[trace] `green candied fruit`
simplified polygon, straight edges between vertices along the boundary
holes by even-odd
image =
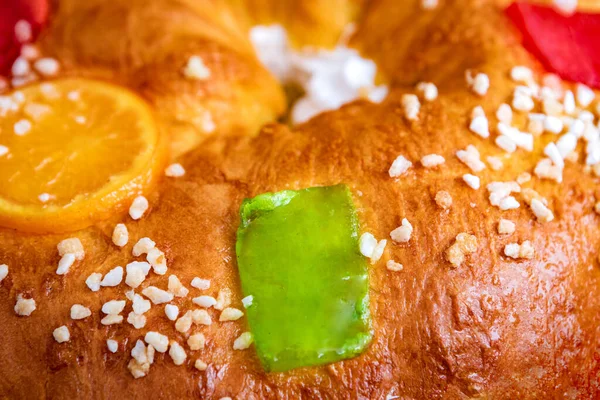
[[[345,184],[274,193],[266,193],[244,201],[241,207],[241,224],[238,230],[236,248],[239,272],[244,296],[253,295],[253,301],[246,311],[258,355],[265,370],[279,372],[301,367],[321,365],[353,357],[364,350],[372,338],[369,309],[367,263],[359,251],[358,237],[359,227],[350,192]]]

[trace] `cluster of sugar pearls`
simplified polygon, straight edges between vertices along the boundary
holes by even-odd
[[[361,254],[368,258],[371,260],[371,264],[375,264],[382,256],[384,251],[387,244],[387,240],[383,239],[379,241],[369,232],[364,232],[359,239],[359,247]]]
[[[56,59],[49,57],[42,57],[40,51],[36,45],[32,44],[33,36],[33,29],[30,23],[25,20],[20,20],[15,24],[14,31],[14,37],[21,46],[20,54],[12,64],[10,72],[11,77],[10,82],[13,88],[17,88],[42,78],[52,78],[56,76],[60,70],[60,64]],[[0,92],[7,87],[4,78],[0,77]]]
[[[305,96],[298,100],[292,111],[292,119],[294,123],[302,123],[324,111],[336,109],[343,105],[359,98],[365,97],[374,102],[380,102],[386,97],[388,90],[385,85],[375,86],[375,79],[377,67],[373,61],[361,57],[356,50],[340,45],[332,50],[318,50],[304,49],[296,52],[289,47],[286,31],[279,24],[269,26],[256,26],[250,30],[250,38],[257,52],[259,58],[268,69],[283,83],[294,83],[300,85],[305,91]]]
[[[575,162],[580,154],[576,150],[579,139],[586,142],[584,146],[586,169],[600,176],[600,121],[595,120],[600,114],[600,101],[596,101],[596,92],[582,84],[577,84],[573,90],[563,89],[560,78],[551,74],[545,74],[542,87],[534,79],[534,72],[529,67],[517,66],[510,71],[511,78],[519,84],[513,92],[513,106],[517,113],[525,113],[529,123],[525,132],[512,125],[513,119],[513,108],[504,102],[497,108],[496,115],[498,120],[496,144],[510,154],[520,148],[529,152],[534,151],[535,138],[545,133],[556,135],[557,141],[546,143],[543,153],[546,157],[539,160],[533,172],[538,179],[551,179],[561,184],[565,160]],[[546,199],[530,188],[521,189],[521,185],[531,181],[532,175],[528,172],[523,172],[513,181],[505,182],[493,181],[486,185],[490,203],[504,211],[520,208],[520,204],[512,194],[520,193],[539,222],[546,223],[554,220],[554,215]],[[477,241],[474,236],[462,233],[447,251],[447,258],[454,267],[462,264],[465,255],[475,251]],[[489,123],[482,107],[478,106],[473,109],[468,129],[483,138],[490,138]],[[458,150],[455,155],[475,173],[486,168],[476,148],[470,144],[466,150]],[[507,245],[503,254],[513,258],[532,258],[535,252],[530,240],[521,244],[513,243]],[[467,70],[467,84],[477,95],[485,96],[489,87],[489,78],[481,72],[475,76]],[[416,95],[403,95],[403,105],[405,117],[410,120],[418,120],[420,104]],[[389,170],[390,177],[397,178],[405,174],[413,163],[400,155],[393,163]],[[361,252],[369,258],[378,244],[372,234],[366,233],[361,236]],[[515,232],[516,226],[512,221],[501,219],[497,226],[498,234],[509,235]],[[435,197],[436,204],[445,210],[453,203],[450,194],[440,190]],[[461,177],[467,185],[476,190],[480,188],[481,180],[473,174],[465,174]],[[499,157],[487,156],[487,160],[491,169],[497,171],[503,168],[503,162]],[[422,160],[423,166],[434,166],[431,160],[434,155],[429,155]],[[391,271],[400,269],[402,265],[390,260]],[[537,103],[544,113],[531,112]],[[600,201],[594,207],[600,215]],[[586,108],[595,107],[595,114]],[[426,84],[421,84],[420,91],[424,90]],[[408,227],[399,227],[398,232]]]
[[[563,89],[561,79],[551,74],[545,76],[542,87],[535,81],[534,74],[530,68],[522,66],[515,66],[510,73],[511,79],[519,84],[514,90],[513,103],[515,110],[522,112],[528,112],[528,132],[522,132],[518,129],[510,125],[510,119],[507,112],[510,106],[504,105],[504,115],[497,127],[500,134],[496,139],[496,144],[508,152],[514,152],[518,146],[528,151],[533,151],[533,136],[538,136],[545,132],[556,135],[562,135],[554,142],[548,143],[544,149],[545,158],[541,159],[535,167],[534,174],[541,179],[549,179],[561,184],[564,165],[564,160],[575,153],[578,140],[583,139],[586,143],[584,148],[586,155],[585,164],[592,166],[600,165],[600,131],[594,123],[594,114],[586,109],[591,106],[596,97],[594,91],[583,84],[577,84],[573,90]],[[536,102],[540,103],[543,113],[535,113],[531,112]]]
[[[170,347],[169,354],[176,365],[182,365],[187,358],[186,351],[178,342],[156,332],[148,332],[145,338],[147,346],[139,339],[131,352],[132,358],[127,367],[135,378],[146,376],[153,361],[154,351],[165,352]],[[176,297],[187,297],[189,291],[175,275],[169,275],[168,280],[168,292],[153,286],[145,287],[141,292],[148,300],[131,290],[125,293],[126,298],[131,301],[133,311],[129,313],[127,320],[136,330],[146,326],[146,312],[150,310],[151,303],[158,304],[168,303]],[[221,288],[216,299],[210,296],[200,296],[194,299],[195,304],[221,311],[218,320],[223,323],[239,320],[245,314],[242,310],[231,307],[232,293],[229,288]],[[193,325],[212,325],[212,318],[206,309],[189,310],[179,319],[179,306],[171,304],[165,304],[165,315],[169,320],[174,321],[176,330],[187,334]],[[164,271],[157,271],[156,265],[145,261],[133,261],[127,264],[125,283],[134,290],[142,284],[152,267],[157,275],[164,275]],[[88,287],[95,292],[104,286],[117,287],[123,282],[124,268],[117,266],[111,270],[103,277],[101,273],[93,273],[85,280]],[[104,303],[101,310],[104,315],[100,323],[105,326],[121,324],[124,319],[123,313],[127,300],[115,299]],[[78,238],[68,238],[61,241],[57,246],[59,256],[70,255],[72,259],[83,260],[85,253],[82,243]],[[18,294],[14,310],[18,316],[29,317],[36,309],[35,299],[25,298],[22,294]],[[157,250],[155,242],[145,237],[138,240],[132,247],[132,256],[137,257],[152,254],[152,250]],[[120,248],[128,243],[129,236],[124,224],[118,224],[113,232],[113,243]],[[71,320],[84,320],[91,316],[92,312],[89,307],[79,304],[73,304],[70,309]],[[252,335],[248,332],[244,332],[232,342],[233,350],[244,350],[253,343]],[[66,324],[53,330],[53,338],[59,343],[70,342],[71,335]],[[195,333],[189,337],[187,343],[192,351],[202,349],[206,340],[202,333]],[[191,286],[199,290],[206,290],[211,287],[210,280],[194,277],[191,281]],[[109,352],[114,353],[119,350],[119,343],[113,339],[106,339],[106,345]],[[197,370],[204,371],[208,366],[202,359],[196,359],[194,365]],[[3,263],[0,267],[0,283],[8,274],[8,266]],[[245,308],[252,306],[252,296],[247,296],[242,302]],[[161,251],[155,258],[165,259]],[[125,235],[127,240],[121,240]],[[167,260],[161,260],[166,265]]]

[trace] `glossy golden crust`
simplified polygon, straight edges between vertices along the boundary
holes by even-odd
[[[258,137],[210,138],[181,160],[187,171],[185,177],[164,180],[150,200],[151,212],[137,223],[123,216],[78,233],[86,250],[86,259],[63,278],[55,274],[57,242],[64,237],[30,236],[0,229],[0,259],[12,268],[0,287],[0,335],[3,339],[0,368],[0,394],[10,398],[217,398],[228,396],[238,399],[287,398],[385,399],[387,395],[401,398],[502,399],[595,398],[599,397],[600,275],[597,258],[600,241],[599,216],[593,212],[598,181],[578,163],[567,163],[562,185],[535,179],[522,186],[534,188],[548,200],[556,220],[540,224],[523,201],[518,210],[501,211],[489,204],[485,183],[512,180],[535,165],[543,148],[538,138],[533,154],[518,150],[498,173],[486,168],[480,175],[483,188],[474,192],[459,178],[469,171],[453,154],[473,143],[484,156],[505,154],[489,140],[480,139],[466,129],[471,109],[481,103],[492,121],[496,106],[508,99],[514,84],[507,79],[508,69],[518,63],[532,64],[494,5],[483,2],[448,2],[436,17],[401,11],[394,0],[371,2],[363,23],[372,26],[356,39],[373,56],[396,87],[382,105],[358,102],[318,117],[293,131],[281,125],[266,126]],[[244,321],[220,323],[201,329],[209,340],[205,351],[189,352],[185,366],[175,367],[167,355],[158,355],[147,377],[134,380],[126,369],[132,344],[148,330],[158,330],[183,344],[184,338],[165,317],[162,306],[152,306],[146,328],[136,332],[129,324],[106,327],[99,324],[101,303],[124,296],[124,285],[91,293],[83,283],[88,274],[130,262],[132,244],[138,237],[150,236],[167,255],[170,271],[187,284],[195,276],[212,279],[211,295],[223,286],[233,289],[234,305],[241,306],[234,248],[241,199],[267,191],[341,183],[349,184],[358,207],[361,229],[383,239],[407,217],[415,229],[409,244],[388,244],[383,259],[370,269],[371,305],[375,334],[371,348],[357,358],[323,367],[268,375],[262,371],[253,350],[232,351],[232,340],[246,329]],[[400,99],[419,79],[436,81],[442,94],[435,102],[423,104],[418,122],[406,121]],[[478,249],[459,268],[452,268],[444,253],[461,231],[473,234],[478,240]],[[463,74],[467,67],[489,73],[492,85],[488,96],[480,98],[467,91]],[[513,260],[502,255],[504,244],[532,240],[536,255],[532,260]],[[28,318],[17,318],[12,311],[16,294],[25,292],[37,299],[38,309]],[[400,153],[416,163],[406,175],[394,180],[388,174],[389,165]],[[130,231],[130,244],[120,251],[110,241],[113,225],[124,220]],[[423,169],[415,161],[432,152],[443,155],[448,161],[436,170]],[[94,311],[89,320],[70,321],[68,311],[72,303],[84,303]],[[71,328],[71,343],[56,344],[50,332],[63,323]],[[453,206],[445,212],[434,203],[434,195],[441,189],[453,195]],[[495,228],[501,217],[515,221],[517,229],[511,236],[500,236]],[[372,45],[375,36],[397,44],[398,51],[379,51]],[[383,264],[390,258],[404,264],[403,272],[389,272]],[[118,354],[109,353],[104,342],[111,337],[121,342]],[[210,365],[205,373],[194,370],[191,365],[198,356]],[[166,279],[152,274],[145,282],[166,289]],[[184,309],[192,306],[190,297],[175,302]],[[398,25],[394,30],[389,20],[394,10]]]

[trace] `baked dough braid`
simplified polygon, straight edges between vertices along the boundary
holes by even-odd
[[[203,0],[110,1],[98,0],[63,0],[54,2],[50,25],[40,40],[43,53],[55,56],[64,66],[66,74],[100,78],[120,83],[136,91],[152,103],[171,137],[173,157],[188,151],[215,132],[221,134],[256,134],[262,125],[276,120],[285,110],[285,97],[278,83],[258,62],[245,32],[236,21],[234,14],[223,1]],[[189,80],[181,73],[191,55],[199,55],[211,73],[210,80]]]

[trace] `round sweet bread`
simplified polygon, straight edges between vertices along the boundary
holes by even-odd
[[[149,102],[170,145],[172,163],[156,185],[145,187],[130,206],[82,230],[39,235],[0,227],[0,398],[321,399],[594,399],[600,397],[600,202],[600,161],[599,104],[592,89],[550,76],[520,44],[520,36],[503,14],[504,1],[319,1],[287,2],[176,0],[140,1],[56,0],[37,43],[41,52],[61,62],[58,75],[108,80],[132,90]],[[325,363],[307,363],[281,371],[267,367],[251,295],[245,273],[254,267],[240,264],[240,207],[261,194],[340,185],[348,187],[360,232],[352,240],[368,274],[368,345],[348,357]],[[364,97],[295,126],[276,122],[286,113],[284,89],[259,62],[245,31],[252,25],[278,22],[286,26],[292,46],[331,46],[351,20],[356,27],[347,44],[377,64],[378,80],[390,88],[379,104]],[[316,316],[331,293],[310,303]],[[311,324],[307,321],[294,327],[308,337]],[[260,250],[268,252],[279,247],[276,237]],[[338,267],[333,261],[323,269],[323,277]],[[281,270],[291,269],[298,261],[281,262]],[[366,245],[373,236],[380,251]],[[314,242],[299,237],[297,245]]]

